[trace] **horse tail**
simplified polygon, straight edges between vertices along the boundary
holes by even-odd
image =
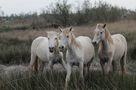
[[[121,69],[122,73],[125,74],[126,72],[126,62],[127,52],[125,51],[120,61]]]
[[[31,58],[30,62],[29,67],[30,70],[35,71],[37,72],[38,70],[38,64],[37,66],[38,62],[38,57],[36,56],[37,55],[32,52],[31,53]]]

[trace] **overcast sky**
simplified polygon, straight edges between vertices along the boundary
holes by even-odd
[[[5,15],[9,15],[14,13],[18,14],[22,13],[35,12],[41,12],[42,9],[47,7],[48,5],[50,8],[51,4],[52,3],[53,3],[59,0],[0,0],[0,4],[1,10],[3,10],[5,14]],[[110,4],[115,5],[121,7],[126,7],[124,8],[135,10],[136,8],[136,0],[101,0],[100,1],[104,1]],[[76,6],[78,4],[83,4],[81,3],[85,0],[68,0],[68,3],[73,4],[71,5]],[[94,3],[95,1],[99,1],[99,0],[90,0],[90,2]]]

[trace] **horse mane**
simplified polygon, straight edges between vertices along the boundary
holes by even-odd
[[[104,27],[103,29],[103,24],[97,24],[97,26],[95,26],[101,30],[104,29],[105,31],[105,36],[108,41],[109,41],[109,43],[113,44],[113,39],[112,41],[111,35],[107,27]]]
[[[76,40],[76,38],[73,32],[74,31],[69,31],[69,28],[67,28],[62,31],[65,35],[71,34],[70,35],[69,37],[71,40],[70,44],[75,46],[77,48],[81,48],[81,46]]]
[[[112,44],[113,44],[113,39],[112,41],[111,35],[108,29],[106,27],[105,29],[105,36],[108,41]]]
[[[76,41],[75,36],[72,32],[71,35],[71,44],[77,47],[77,48],[81,48],[81,45]]]

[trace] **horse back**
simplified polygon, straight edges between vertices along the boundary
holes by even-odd
[[[89,60],[92,58],[93,58],[95,53],[94,52],[94,45],[93,47],[92,42],[90,38],[85,36],[80,36],[75,39],[77,40],[80,42],[82,49],[82,51],[84,56],[85,62],[91,61]]]
[[[41,36],[37,38],[32,42],[31,49],[31,53],[36,54],[34,55],[39,56],[37,57],[43,61],[48,60],[49,56],[48,43],[48,39],[45,37],[41,37]]]
[[[124,36],[120,34],[114,34],[116,35],[112,35],[112,37],[115,49],[114,54],[114,59],[116,59],[121,58],[124,54],[125,53],[127,52],[127,42]]]

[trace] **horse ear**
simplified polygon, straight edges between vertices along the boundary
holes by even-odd
[[[58,27],[61,32],[62,32],[62,29],[59,27]]]
[[[104,24],[103,27],[104,29],[106,26],[106,24]]]
[[[73,29],[74,28],[70,27],[69,31],[70,33]]]

